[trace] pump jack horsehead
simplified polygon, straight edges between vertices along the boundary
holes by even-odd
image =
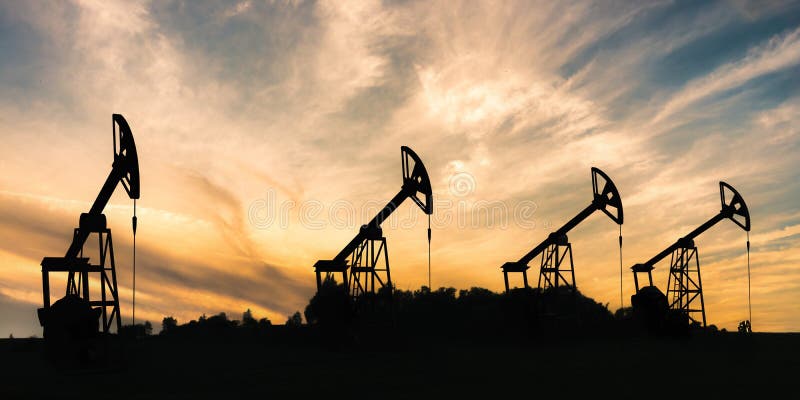
[[[410,198],[429,217],[428,240],[430,245],[430,216],[433,212],[431,183],[426,169],[419,156],[409,147],[401,146],[402,185],[400,190],[388,203],[369,223],[362,225],[357,235],[331,260],[319,260],[314,264],[318,292],[322,287],[324,273],[326,281],[336,274],[341,274],[342,283],[353,300],[359,300],[364,294],[374,294],[381,288],[387,288],[391,294],[392,289],[387,242],[380,226],[405,200]]]
[[[623,223],[623,209],[620,195],[611,178],[598,168],[591,167],[593,191],[593,199],[588,206],[559,229],[549,235],[546,239],[516,262],[507,262],[501,266],[503,273],[506,292],[509,291],[508,272],[522,273],[524,287],[528,288],[527,270],[529,269],[528,263],[541,254],[541,259],[538,288],[543,291],[550,288],[558,290],[559,286],[565,286],[569,288],[575,293],[576,287],[571,244],[568,239],[567,233],[596,211],[601,211],[621,227]],[[621,247],[621,236],[620,232],[619,242]]]
[[[85,346],[101,329],[103,333],[109,333],[114,326],[118,333],[121,327],[120,310],[112,236],[103,211],[118,184],[122,185],[129,197],[134,200],[133,232],[135,241],[136,221],[134,201],[140,197],[140,187],[138,157],[131,129],[122,115],[112,114],[112,128],[114,151],[112,169],[89,211],[81,214],[78,227],[74,231],[71,244],[63,257],[44,257],[41,264],[43,291],[43,307],[38,310],[38,317],[43,329],[45,341],[60,349]],[[66,295],[51,305],[50,300],[50,275],[54,272],[67,272]],[[99,246],[99,257],[95,261],[84,255],[84,247],[91,234],[97,234]],[[90,273],[95,276],[99,285],[99,298],[90,295]]]
[[[666,323],[676,322],[685,327],[690,322],[706,326],[706,321],[698,254],[694,239],[701,234],[724,219],[729,219],[749,234],[750,228],[750,217],[748,208],[742,196],[731,185],[719,181],[721,209],[717,214],[688,234],[647,261],[631,267],[637,292],[630,299],[635,314],[652,329],[658,330]],[[667,255],[671,255],[668,283],[666,295],[653,285],[652,272],[655,264],[664,259]],[[648,284],[640,287],[638,274],[647,273]],[[748,256],[748,281],[749,279],[749,254]],[[749,237],[748,235],[747,248],[749,253]],[[678,317],[677,321],[672,317]]]

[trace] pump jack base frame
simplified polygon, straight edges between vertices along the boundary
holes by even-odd
[[[551,245],[543,252],[542,257],[538,286],[543,291],[552,288],[558,289],[561,286],[571,287],[574,292],[576,288],[571,243],[566,244],[556,243]],[[565,277],[563,273],[569,273],[570,281]],[[569,268],[562,268],[565,264]],[[569,263],[565,262],[568,257]]]
[[[530,267],[527,265],[517,262],[505,262],[501,268],[504,276],[505,290],[507,294],[510,290],[508,275],[509,272],[515,273],[522,273],[524,286],[525,289],[529,289],[529,286],[527,276],[527,271]]]
[[[323,283],[322,274],[325,274],[325,280],[334,278],[336,274],[341,274],[342,278],[342,282],[346,288],[349,288],[348,277],[348,272],[349,266],[345,262],[341,262],[334,260],[319,260],[314,264],[317,286],[317,291],[321,290]]]
[[[366,295],[376,295],[380,289],[388,286],[391,295],[392,288],[391,277],[389,266],[388,246],[385,237],[381,237],[377,239],[365,239],[354,252],[349,281],[351,286],[349,292],[355,301]],[[376,281],[380,285],[376,286]],[[385,276],[381,277],[382,272]],[[383,266],[380,265],[383,260]]]
[[[669,301],[669,309],[678,311],[693,323],[701,324],[706,328],[706,319],[698,254],[696,246],[677,247],[673,252],[670,267],[666,296]],[[696,303],[699,297],[700,308],[691,308],[692,303]],[[699,312],[701,320],[694,318]]]
[[[385,236],[377,239],[366,239],[357,247],[352,256],[352,266],[347,263],[334,260],[319,260],[314,264],[318,291],[323,287],[323,274],[325,274],[325,280],[335,277],[337,274],[341,274],[342,282],[351,298],[356,302],[365,297],[377,294],[380,289],[388,286],[390,295],[393,289],[389,265],[388,247]]]
[[[100,264],[89,264],[89,258],[80,256],[74,259],[70,259],[63,257],[44,257],[41,263],[43,288],[44,311],[45,315],[50,307],[50,272],[68,272],[70,277],[67,283],[67,294],[73,294],[87,301],[90,307],[100,307],[102,322],[101,328],[103,333],[109,334],[113,325],[119,333],[121,329],[121,321],[112,237],[111,230],[107,228],[91,232],[98,234]],[[100,300],[94,300],[90,299],[89,283],[89,273],[99,273],[100,293]],[[77,237],[81,231],[77,227],[73,233]],[[75,282],[74,276],[78,276],[78,283]]]
[[[542,254],[538,283],[538,287],[542,292],[552,287],[557,289],[561,286],[571,287],[573,291],[575,290],[574,261],[573,263],[571,244],[567,242],[566,244],[558,243],[551,244]],[[529,288],[527,273],[529,266],[518,262],[506,262],[502,267],[506,292],[510,290],[508,277],[508,273],[522,273],[524,286],[525,290]],[[569,281],[564,273],[569,273]],[[563,267],[568,265],[568,269]]]

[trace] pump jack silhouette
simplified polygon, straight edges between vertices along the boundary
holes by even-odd
[[[691,232],[644,263],[635,264],[631,269],[633,273],[636,292],[630,299],[635,314],[640,316],[650,328],[659,329],[670,310],[681,318],[682,323],[700,323],[696,316],[699,314],[702,321],[702,327],[706,327],[706,319],[698,254],[694,239],[717,223],[728,218],[745,231],[750,232],[750,214],[743,198],[731,185],[719,181],[721,208],[720,212]],[[666,295],[653,285],[652,272],[654,265],[671,253],[672,254]],[[640,288],[638,277],[640,273],[647,273],[648,285]],[[698,299],[700,304],[699,308],[691,307]]]
[[[529,288],[527,276],[528,263],[541,254],[540,272],[538,282],[538,288],[543,291],[552,287],[557,291],[560,285],[569,287],[574,294],[576,290],[575,278],[571,244],[568,239],[567,233],[596,211],[600,210],[621,226],[623,222],[623,209],[620,195],[613,181],[600,169],[592,167],[593,200],[586,208],[557,230],[551,233],[546,239],[516,262],[506,262],[501,268],[503,272],[506,292],[509,292],[508,272],[514,272],[521,273],[523,277],[524,287]],[[569,273],[569,280],[564,276]],[[614,212],[609,211],[609,207]]]
[[[112,114],[112,130],[114,146],[114,158],[111,171],[88,213],[82,213],[79,220],[79,227],[75,228],[71,244],[64,257],[44,257],[41,263],[43,296],[43,307],[37,310],[45,341],[60,352],[76,346],[73,350],[82,354],[101,328],[103,333],[110,333],[113,326],[118,333],[121,328],[120,310],[112,236],[103,211],[118,184],[122,185],[129,197],[135,201],[140,197],[140,187],[138,157],[135,144],[130,127],[122,115]],[[68,272],[65,297],[50,305],[50,275],[54,272]],[[90,257],[84,257],[84,246],[91,234],[97,234],[99,247],[99,259],[96,264],[90,264]],[[89,273],[97,273],[100,289],[100,300],[90,298]],[[136,217],[134,212],[133,222],[134,236],[136,227]],[[102,319],[102,325],[98,326],[98,319]]]
[[[428,215],[432,215],[432,191],[429,176],[421,159],[410,147],[401,146],[402,178],[403,182],[400,190],[388,203],[368,224],[362,225],[357,235],[331,260],[319,260],[314,265],[318,292],[323,287],[323,273],[326,280],[331,278],[336,274],[341,274],[342,282],[353,300],[358,300],[364,295],[369,293],[373,294],[382,288],[386,287],[391,295],[392,287],[387,243],[380,226],[408,197]],[[430,242],[430,228],[428,228],[428,239]],[[424,195],[424,200],[419,197]]]

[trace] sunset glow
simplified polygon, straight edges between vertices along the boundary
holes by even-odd
[[[750,260],[754,331],[800,331],[800,156],[800,9],[794,4],[740,0],[713,2],[608,2],[360,1],[80,1],[57,2],[15,1],[0,3],[0,294],[0,335],[42,335],[35,311],[41,304],[41,257],[64,255],[81,212],[87,212],[110,170],[112,161],[111,114],[124,114],[136,138],[142,185],[138,203],[136,317],[159,325],[165,315],[182,322],[223,311],[238,319],[246,308],[279,324],[305,307],[315,290],[314,261],[332,258],[401,187],[400,146],[410,146],[422,158],[432,181],[435,201],[431,253],[433,287],[503,289],[502,263],[518,259],[592,201],[591,166],[602,168],[615,182],[624,204],[623,297],[626,307],[635,288],[629,266],[645,261],[720,211],[718,181],[729,182],[744,196],[753,219]],[[708,322],[731,331],[748,316],[746,233],[725,220],[697,238]],[[599,211],[570,233],[579,290],[614,310],[620,307],[619,227]],[[408,200],[382,228],[389,243],[393,283],[402,290],[428,285],[427,217]],[[104,211],[113,232],[124,322],[131,321],[132,203],[120,187]],[[655,284],[665,290],[668,260],[655,267]]]

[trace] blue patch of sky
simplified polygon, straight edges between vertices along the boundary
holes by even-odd
[[[799,65],[763,74],[741,84],[719,92],[700,100],[696,104],[704,104],[709,105],[736,96],[741,96],[741,101],[736,104],[736,113],[726,113],[726,121],[734,121],[738,123],[741,118],[750,117],[767,109],[773,108],[790,98],[797,96],[800,83],[798,76],[800,72],[800,62]]]
[[[757,91],[761,100],[755,105],[755,110],[774,107],[788,99],[800,96],[800,61],[793,66],[756,78],[743,85],[743,88],[748,88]]]
[[[42,72],[47,66],[48,55],[44,51],[44,38],[35,28],[22,21],[9,19],[7,14],[0,13],[0,61],[0,86],[3,90],[3,97],[7,99],[15,99],[20,100],[24,98],[35,97],[35,93],[41,95],[44,83],[41,79]]]
[[[688,20],[696,18],[698,14],[709,12],[714,3],[704,2],[677,2],[665,6],[650,8],[636,15],[634,19],[618,30],[588,46],[561,67],[560,72],[562,76],[568,77],[577,72],[596,59],[606,62],[603,58],[614,57],[615,53],[624,51],[624,49],[650,37],[657,37],[666,36],[672,33],[677,29],[682,29]],[[638,74],[636,83],[625,93],[612,100],[607,107],[608,116],[612,119],[623,119],[637,107],[650,101],[652,97],[658,90],[658,84],[650,71],[657,67],[658,60],[651,58],[642,61],[641,65],[636,66]],[[626,61],[615,57],[611,67],[618,65],[624,66]]]
[[[747,132],[740,128],[749,125],[750,119],[746,113],[723,112],[725,118],[720,118],[720,114],[710,114],[706,115],[698,114],[693,118],[687,118],[677,113],[675,118],[685,120],[686,122],[676,126],[665,134],[653,138],[650,144],[667,154],[679,154],[689,150],[695,142],[707,136],[707,134],[714,132],[725,132],[727,136],[731,137],[740,136]],[[692,113],[692,107],[690,107],[683,113]]]
[[[724,64],[741,59],[755,46],[761,45],[774,36],[787,33],[800,26],[800,5],[790,5],[786,11],[796,10],[799,12],[779,12],[758,20],[749,20],[726,4],[712,1],[708,2],[677,2],[667,7],[655,8],[638,15],[633,21],[617,31],[587,47],[562,67],[560,73],[566,77],[575,73],[604,52],[614,53],[641,40],[646,36],[668,35],[676,29],[685,28],[683,22],[704,15],[713,15],[726,19],[718,29],[668,53],[646,60],[640,65],[637,85],[622,97],[615,99],[609,107],[613,118],[629,112],[630,107],[649,101],[655,92],[661,89],[677,90],[691,80],[702,76]],[[798,84],[790,78],[785,80],[788,86],[780,87],[769,95],[776,99],[785,98]],[[720,12],[719,7],[728,7]]]
[[[752,48],[764,44],[772,37],[790,32],[800,26],[800,12],[796,13],[782,13],[772,17],[756,21],[738,20],[704,37],[700,38],[681,47],[653,63],[652,68],[649,72],[650,79],[654,82],[663,86],[676,87],[683,85],[687,81],[699,77],[726,63],[734,62],[745,57]]]
[[[654,35],[674,28],[676,20],[693,17],[696,13],[709,7],[703,2],[690,2],[686,3],[677,3],[664,7],[660,7],[647,10],[635,16],[635,18],[626,25],[586,47],[560,68],[560,72],[562,76],[568,77],[574,74],[602,53],[616,51],[641,40],[643,36]]]
[[[769,195],[760,197],[764,199],[758,204],[748,204],[752,214],[756,215],[760,212],[770,215],[793,215],[800,212],[800,204],[796,201],[800,195],[800,186],[795,182],[800,182],[800,173],[795,170],[788,171],[777,171],[769,176],[764,177],[764,184],[754,186],[754,190],[762,190]],[[800,224],[800,216],[777,222],[776,226],[770,227],[766,227],[761,224],[761,229],[777,229],[785,226],[796,225]],[[775,187],[774,179],[785,183],[778,188]],[[742,157],[746,157],[746,149],[743,149],[738,155]]]
[[[750,49],[765,42],[774,36],[786,33],[800,26],[800,6],[791,4],[785,12],[780,12],[755,20],[750,20],[731,9],[730,15],[723,12],[710,12],[716,8],[730,8],[729,4],[717,2],[693,2],[677,2],[668,7],[652,9],[640,15],[629,24],[605,38],[588,47],[563,67],[561,72],[565,77],[573,74],[603,51],[615,50],[640,40],[644,36],[666,35],[676,29],[684,28],[684,22],[702,15],[725,17],[726,19],[719,28],[680,47],[667,54],[650,59],[643,67],[643,83],[667,87],[678,87],[690,80],[701,76],[723,64],[744,57]]]
[[[33,103],[48,103],[56,105],[65,112],[73,112],[75,105],[74,98],[75,94],[69,93],[63,85],[70,83],[73,75],[64,65],[69,65],[70,58],[69,47],[61,48],[47,34],[23,19],[14,19],[15,12],[5,12],[0,4],[0,68],[0,101],[24,110]],[[69,24],[77,20],[79,11],[76,6],[65,3],[60,9],[64,13],[60,16]],[[69,40],[69,38],[58,38],[58,40]]]
[[[749,133],[752,119],[762,112],[778,106],[788,99],[796,96],[800,87],[800,65],[757,77],[743,84],[699,100],[695,103],[675,114],[672,118],[685,119],[687,122],[676,127],[667,134],[654,138],[653,144],[669,154],[688,150],[696,139],[704,136],[697,133],[718,132],[724,132],[727,137],[732,139]],[[714,112],[695,114],[695,110],[700,109],[712,110],[716,104],[733,98],[739,96],[724,109]]]
[[[190,2],[155,2],[151,11],[159,26],[170,35],[176,35],[181,38],[191,55],[201,60],[214,60],[220,68],[210,71],[216,79],[238,83],[244,87],[251,86],[255,82],[265,85],[281,81],[291,74],[292,64],[286,60],[297,48],[317,23],[312,2],[302,2],[297,5],[279,3],[264,3],[254,2],[239,15],[224,17],[225,12],[233,10],[238,2],[225,3],[194,1]]]

